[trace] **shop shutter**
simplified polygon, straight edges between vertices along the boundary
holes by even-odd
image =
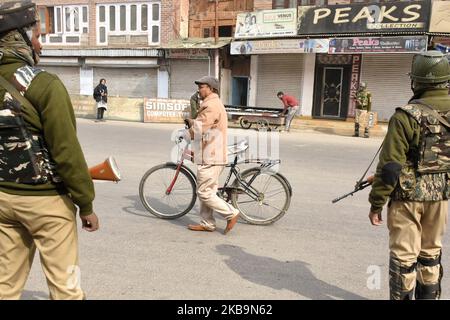
[[[372,110],[378,112],[379,120],[384,121],[388,121],[391,116],[395,111],[395,108],[405,105],[412,96],[412,92],[410,88],[410,77],[406,74],[410,71],[413,54],[383,54],[364,54],[362,60],[362,64],[361,81],[366,82],[369,90],[372,94]]]
[[[58,76],[65,86],[69,94],[80,94],[80,67],[58,66],[46,66],[42,68],[48,72],[52,73]]]
[[[137,98],[144,97],[153,98],[157,97],[157,68],[110,68],[94,67],[94,87],[98,84],[101,78],[105,78],[107,82],[108,92],[108,96],[115,96]]]
[[[301,95],[301,90],[303,85],[304,55],[302,54],[272,54],[268,55],[260,55],[258,59],[258,69],[257,90],[256,107],[274,107],[281,108],[282,106],[281,102],[276,96],[277,92],[280,91],[300,99]]]
[[[197,85],[195,85],[194,81],[204,76],[208,75],[208,60],[193,60],[172,59],[170,62],[170,97],[173,99],[184,99],[189,100],[191,96],[197,89]],[[211,72],[214,72],[213,68],[213,64],[212,67]]]

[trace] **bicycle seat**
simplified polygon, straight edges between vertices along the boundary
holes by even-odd
[[[228,155],[232,155],[239,154],[245,152],[248,148],[249,146],[247,141],[246,140],[242,140],[232,145],[228,145],[227,148],[227,153]]]

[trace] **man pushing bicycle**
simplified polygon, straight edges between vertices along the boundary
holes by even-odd
[[[198,91],[202,101],[195,120],[188,119],[192,141],[192,148],[194,152],[194,161],[197,165],[197,194],[200,201],[200,215],[202,219],[199,225],[188,225],[189,229],[195,231],[208,231],[213,232],[216,228],[216,223],[213,213],[214,210],[227,220],[227,225],[223,233],[226,234],[233,228],[238,219],[239,211],[217,195],[219,181],[219,177],[227,163],[227,133],[228,121],[226,112],[224,106],[219,97],[218,92],[219,82],[215,77],[205,76],[194,82],[198,85]]]

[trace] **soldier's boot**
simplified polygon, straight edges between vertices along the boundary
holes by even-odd
[[[413,299],[415,279],[416,273],[416,262],[411,266],[406,267],[402,265],[398,259],[391,257],[389,263],[389,276],[390,298],[392,300],[411,300]]]
[[[364,131],[364,138],[369,138],[369,129],[367,126]]]
[[[427,299],[436,300],[440,299],[441,293],[441,282],[443,274],[443,268],[441,262],[441,253],[439,256],[433,259],[425,258],[419,256],[418,260],[417,271],[417,278],[415,294],[415,299]]]
[[[359,137],[359,123],[355,123],[354,134],[353,136],[355,137]]]

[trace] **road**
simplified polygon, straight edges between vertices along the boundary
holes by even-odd
[[[308,130],[280,134],[281,172],[288,178],[293,188],[293,198],[289,212],[280,220],[271,226],[257,226],[240,223],[225,237],[222,233],[226,221],[218,219],[218,230],[212,233],[192,232],[186,228],[186,224],[199,222],[198,204],[191,213],[176,220],[162,220],[149,215],[140,203],[138,189],[140,178],[150,167],[170,160],[170,152],[174,145],[170,138],[171,133],[180,126],[169,124],[150,124],[108,121],[100,123],[78,118],[78,133],[89,166],[102,162],[109,154],[115,157],[124,178],[119,184],[107,182],[96,183],[95,209],[100,219],[101,229],[93,234],[82,231],[79,224],[81,283],[89,299],[344,299],[388,299],[388,235],[386,226],[372,227],[367,217],[369,206],[367,199],[369,188],[335,204],[330,200],[351,190],[373,157],[382,140],[378,138],[365,139],[334,135]],[[22,298],[27,299],[44,299],[48,297],[46,283],[37,256]],[[448,233],[444,240],[443,266],[450,266],[450,259],[444,248],[450,248]],[[443,298],[450,298],[450,276],[443,279]],[[231,129],[235,135],[245,135],[251,132],[240,129]]]

